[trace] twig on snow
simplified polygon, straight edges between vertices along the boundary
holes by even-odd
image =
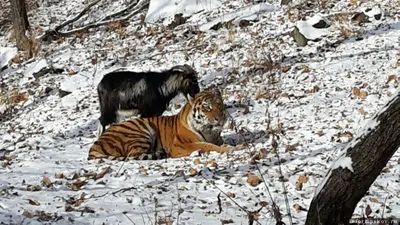
[[[221,189],[213,182],[212,182],[201,173],[198,174],[202,177],[202,178],[206,180],[207,183],[212,185],[214,187],[220,191],[219,195],[218,195],[219,197],[221,193],[223,194],[230,200],[238,207],[243,211],[246,213],[250,221],[250,217],[254,218],[255,217],[250,214],[253,213],[247,210],[236,202],[236,201]],[[261,225],[261,223],[256,220],[256,217],[254,221],[258,224]],[[258,210],[260,211],[263,207],[262,208]],[[185,161],[182,162],[186,163]]]
[[[104,21],[114,19],[112,18],[117,17],[123,15],[129,10],[138,4],[138,3],[139,2],[135,1],[129,5],[124,9],[115,13],[108,15],[99,21]]]
[[[46,40],[51,37],[55,37],[57,36],[62,37],[66,37],[77,33],[84,32],[85,32],[92,28],[96,28],[101,26],[106,25],[113,23],[124,22],[128,20],[132,17],[137,14],[142,10],[149,5],[149,0],[141,0],[134,6],[136,6],[134,10],[129,14],[124,17],[116,19],[102,20],[98,22],[92,23],[82,27],[71,30],[65,32],[61,32],[57,30],[50,30],[46,31],[43,35],[37,37],[38,40]],[[118,12],[110,15],[111,17],[114,15],[121,14]],[[128,9],[123,9],[125,10],[119,11],[121,12]],[[135,7],[129,6],[128,7],[134,8]],[[108,19],[109,16],[104,17]]]
[[[84,15],[94,6],[100,2],[102,0],[95,0],[95,1],[91,3],[81,11],[78,15],[71,19],[66,21],[58,26],[53,30],[58,31],[68,25],[78,20]]]
[[[273,201],[272,195],[267,185],[263,175],[257,163],[255,163],[255,166],[257,170],[260,175],[262,182],[263,182],[270,199],[272,203],[273,210],[273,214],[277,224],[284,224],[282,221],[282,216],[279,210],[279,208],[274,200]],[[250,145],[242,133],[238,131],[238,128],[235,122],[233,122],[236,135],[237,134],[239,134],[244,141],[247,147],[247,149],[250,153],[251,152]],[[253,224],[254,223],[250,221],[255,221],[258,223],[259,223],[256,219],[255,214],[250,214],[248,211],[249,219],[249,224]],[[234,118],[227,112],[229,117],[234,121]]]
[[[222,204],[220,196],[221,194],[220,192],[217,197],[218,202],[217,200],[217,202],[219,210],[220,211],[216,214],[220,214],[222,211]]]
[[[103,197],[109,194],[114,195],[121,192],[124,192],[137,189],[137,187],[133,186],[131,187],[123,188],[116,191],[109,193],[111,192],[107,192],[101,195],[96,196],[92,196],[87,199],[94,199]]]
[[[287,191],[284,182],[282,181],[282,185],[284,197],[285,199],[286,207],[289,219],[289,224],[291,225],[293,224],[292,219],[290,208],[290,207],[287,195]],[[284,177],[281,168],[281,163],[278,150],[276,150],[276,154],[278,159],[279,171],[280,175],[279,179],[280,177],[281,181]],[[282,221],[282,216],[280,215],[280,221]],[[279,213],[280,214],[280,211]]]
[[[127,213],[122,212],[122,213],[126,218],[127,216],[127,219],[134,225],[135,225],[134,221],[128,216],[125,214]]]

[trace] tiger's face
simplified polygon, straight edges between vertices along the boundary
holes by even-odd
[[[200,93],[196,94],[194,98],[188,97],[190,103],[192,107],[190,118],[191,124],[193,128],[199,131],[208,128],[222,130],[225,123],[226,123],[227,119],[225,108],[222,97],[221,93],[216,89],[212,89],[214,90],[200,92]]]

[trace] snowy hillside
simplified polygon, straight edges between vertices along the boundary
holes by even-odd
[[[278,205],[285,225],[292,218],[293,224],[304,224],[311,199],[339,152],[390,98],[398,88],[400,73],[400,5],[398,1],[382,0],[359,1],[355,0],[293,1],[291,6],[281,6],[279,1],[190,0],[152,1],[147,6],[145,0],[140,0],[138,5],[146,5],[144,11],[130,0],[100,0],[82,18],[60,30],[62,34],[94,23],[110,20],[108,16],[128,7],[127,21],[113,22],[106,25],[43,42],[35,58],[25,61],[15,48],[14,42],[5,28],[0,29],[0,187],[0,224],[176,224],[248,224],[247,212],[257,211],[254,224],[276,224],[273,214],[273,201]],[[160,71],[185,63],[192,65],[199,72],[202,88],[215,84],[221,88],[229,111],[236,125],[223,131],[223,138],[227,143],[248,145],[247,149],[229,155],[214,153],[200,156],[195,152],[191,157],[156,161],[87,161],[88,150],[95,140],[99,113],[96,86],[104,74],[122,67],[137,71]],[[400,217],[400,152],[398,151],[358,205],[353,215],[358,218],[367,213],[370,217]],[[36,38],[78,14],[93,1],[67,0],[42,0],[28,11],[29,20]],[[301,48],[290,35],[295,27],[309,41]],[[174,99],[167,114],[176,114],[184,103],[183,96]],[[269,131],[279,135],[277,150],[272,149]],[[357,11],[369,16],[369,21],[350,20]]]

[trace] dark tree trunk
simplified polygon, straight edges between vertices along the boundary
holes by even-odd
[[[400,148],[400,91],[397,91],[394,97],[387,103],[382,111],[373,117],[375,118],[367,124],[364,132],[349,143],[337,161],[332,164],[331,168],[319,188],[311,203],[307,216],[306,225],[329,225],[348,224],[356,206],[383,169],[392,156]],[[344,165],[351,165],[349,168]],[[372,124],[378,124],[373,127]],[[342,164],[343,167],[337,166]],[[342,163],[351,161],[350,163]],[[343,160],[344,156],[346,160]]]
[[[26,35],[26,31],[30,31],[30,28],[28,20],[25,2],[25,0],[10,0],[11,13],[12,17],[14,33],[16,40],[16,44],[18,49],[20,50],[29,51],[30,45],[30,40]]]

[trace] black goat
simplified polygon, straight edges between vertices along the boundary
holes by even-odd
[[[166,109],[169,103],[178,93],[183,93],[187,98],[187,94],[193,96],[200,91],[197,78],[197,72],[187,64],[173,67],[169,70],[161,72],[151,72],[115,71],[107,74],[103,77],[97,88],[99,99],[101,116],[98,131],[99,137],[104,131],[106,126],[117,121],[117,116],[122,117],[131,117],[139,114],[143,117],[161,116]]]

